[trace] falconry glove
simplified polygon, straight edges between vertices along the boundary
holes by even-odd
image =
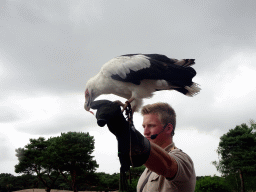
[[[124,171],[128,171],[130,166],[138,167],[144,164],[147,160],[149,156],[150,152],[150,144],[149,140],[145,138],[142,134],[135,129],[134,126],[127,121],[126,120],[121,111],[120,105],[118,103],[107,100],[100,100],[92,102],[91,109],[97,109],[96,117],[98,125],[103,127],[106,123],[111,133],[112,133],[116,136],[118,143],[118,154],[121,165],[121,169]]]

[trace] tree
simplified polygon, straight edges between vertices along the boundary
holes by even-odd
[[[96,162],[91,155],[94,149],[94,138],[87,133],[67,132],[69,133],[63,133],[58,137],[54,137],[47,140],[40,136],[39,139],[30,139],[30,143],[23,148],[16,149],[16,156],[18,157],[19,163],[15,167],[15,173],[22,173],[31,175],[36,174],[39,179],[44,185],[47,189],[48,192],[54,187],[56,182],[61,174],[71,185],[74,191],[77,191],[77,182],[81,174],[84,179],[86,175],[90,176],[90,179],[87,178],[86,181],[91,182],[93,181],[91,172],[92,174],[98,166]],[[66,173],[70,173],[68,177]]]
[[[33,188],[39,188],[39,181],[38,177],[34,175],[25,174],[18,176],[17,175],[15,181],[17,182],[13,183],[12,184],[16,186],[17,189],[16,190],[28,189]]]
[[[131,183],[129,181],[128,186],[128,190],[126,191],[136,191],[138,182],[140,177],[144,171],[146,167],[144,166],[146,165],[143,165],[139,167],[135,167],[131,168],[130,173],[130,177],[129,175]]]
[[[37,139],[30,139],[30,143],[28,144],[23,148],[19,148],[14,151],[16,151],[16,155],[18,158],[19,162],[15,167],[15,172],[18,173],[32,174],[36,174],[39,179],[44,185],[47,189],[47,192],[50,192],[56,180],[59,176],[60,174],[56,171],[50,166],[49,167],[51,160],[48,156],[47,153],[47,149],[49,145],[49,142],[44,139],[46,138],[40,137]],[[49,180],[44,179],[46,174],[49,179]]]
[[[49,139],[50,143],[49,147],[47,151],[49,158],[54,160],[51,165],[54,169],[59,171],[59,172],[66,180],[71,185],[74,192],[77,192],[77,177],[82,174],[86,175],[95,172],[98,165],[91,154],[94,149],[94,138],[87,133],[67,132],[69,133],[61,133],[61,136]],[[70,179],[65,175],[67,171],[70,175]]]
[[[245,187],[244,176],[247,175],[256,175],[256,134],[254,130],[255,128],[255,124],[251,124],[251,127],[249,127],[245,124],[240,125],[242,126],[237,126],[233,129],[229,130],[229,132],[225,134],[220,138],[220,142],[217,151],[220,157],[221,157],[219,162],[214,161],[213,164],[216,166],[217,170],[221,172],[224,176],[229,176],[227,175],[239,173],[240,181],[241,191],[245,191]]]
[[[217,192],[215,191],[222,192],[229,192],[231,191],[228,186],[225,182],[225,178],[220,177],[216,176],[210,177],[212,176],[206,176],[204,177],[199,179],[196,183],[195,192]]]
[[[7,191],[5,192],[9,191],[7,192],[14,190],[13,182],[15,178],[14,175],[7,173],[1,173],[0,176],[0,190],[3,191]]]
[[[25,175],[17,176],[15,177],[14,175],[7,173],[1,173],[0,176],[0,191],[3,192],[12,191],[16,191],[24,189],[29,189],[35,187],[39,188],[38,187],[38,179],[36,176],[24,174]]]

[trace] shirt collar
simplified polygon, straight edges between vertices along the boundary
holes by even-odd
[[[172,150],[176,148],[175,144],[172,142],[172,143],[164,148],[165,151],[170,152]]]

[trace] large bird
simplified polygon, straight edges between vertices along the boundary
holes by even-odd
[[[185,59],[179,60],[166,57],[168,56],[157,54],[129,54],[127,55],[123,55],[112,59],[103,65],[99,73],[88,81],[85,90],[85,102],[84,106],[85,110],[90,111],[91,103],[99,96],[103,94],[114,94],[121,97],[126,98],[131,105],[132,111],[137,111],[142,104],[142,98],[152,98],[153,92],[163,90],[175,90],[185,95],[190,96],[197,94],[200,90],[199,86],[196,83],[192,82],[192,78],[196,75],[196,71],[190,66],[195,64],[194,59]]]

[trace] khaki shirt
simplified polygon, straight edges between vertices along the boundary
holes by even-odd
[[[152,172],[146,184],[143,189],[143,192],[193,192],[195,188],[196,181],[196,177],[193,162],[189,156],[181,150],[176,148],[173,142],[172,144],[168,145],[165,149],[169,154],[172,157],[176,160],[178,167],[177,173],[176,174],[174,178],[170,179],[166,179],[164,176],[156,174],[155,172]],[[151,171],[150,170],[146,168],[142,174],[138,182],[137,187],[137,192],[139,192],[141,187],[141,186]]]

